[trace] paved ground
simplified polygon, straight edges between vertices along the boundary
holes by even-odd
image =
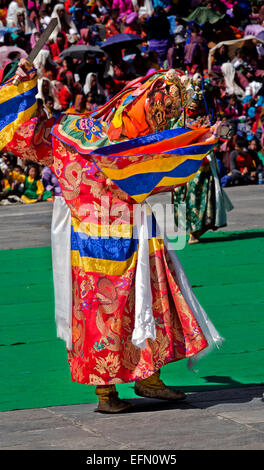
[[[50,228],[52,213],[52,203],[49,202],[29,205],[16,205],[0,206],[0,249],[9,249],[46,246],[50,246]],[[242,230],[264,228],[264,185],[262,186],[249,186],[243,187],[227,188],[226,192],[233,203],[234,209],[228,213],[228,226],[222,229],[223,231]],[[158,203],[167,204],[171,203],[170,193],[148,198],[152,206]],[[174,232],[173,217],[168,216],[168,229],[167,234]]]
[[[89,451],[98,450],[112,451],[125,450],[220,450],[264,450],[264,402],[262,396],[264,389],[262,385],[217,391],[189,393],[185,402],[173,404],[147,399],[134,399],[135,409],[132,413],[113,416],[96,413],[94,404],[86,404],[4,412],[0,413],[0,450],[85,450],[89,456]],[[0,207],[0,249],[7,249],[38,246],[46,246],[50,244],[50,226],[52,205],[48,202],[29,206],[12,206]],[[236,230],[264,228],[264,186],[255,186],[242,188],[229,188],[227,192],[235,207],[228,217],[228,227],[224,230]],[[163,197],[163,202],[170,201]]]
[[[95,404],[62,406],[38,409],[13,411],[0,413],[1,422],[0,426],[1,434],[0,450],[115,450],[246,450],[264,450],[264,404],[262,400],[263,386],[250,387],[230,390],[195,393],[189,394],[186,401],[176,405],[170,405],[150,399],[138,399],[132,400],[137,407],[133,413],[111,416],[95,412]]]
[[[9,249],[24,248],[42,246],[49,246],[51,242],[50,235],[50,230],[52,214],[52,208],[53,204],[49,202],[44,202],[30,205],[18,204],[14,204],[6,206],[0,206],[0,249]]]

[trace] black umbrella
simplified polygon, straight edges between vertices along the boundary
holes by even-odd
[[[67,49],[62,52],[61,51],[60,57],[63,58],[70,56],[71,57],[79,59],[83,59],[84,56],[87,52],[95,55],[96,56],[102,56],[104,55],[104,51],[98,46],[75,45],[74,45]]]
[[[142,42],[144,40],[138,36],[131,34],[120,33],[112,36],[106,40],[106,41],[101,44],[101,49],[108,49],[110,48],[118,45],[124,48],[131,46],[136,45]]]

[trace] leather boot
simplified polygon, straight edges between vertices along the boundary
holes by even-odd
[[[133,406],[131,403],[126,401],[119,398],[114,386],[97,386],[96,389],[96,393],[99,399],[97,411],[104,413],[118,413],[125,412],[131,409]]]
[[[185,399],[186,395],[181,391],[177,390],[177,391],[170,388],[165,385],[160,378],[160,370],[153,374],[153,375],[146,379],[140,380],[135,383],[135,392],[138,396],[173,401],[177,401]]]

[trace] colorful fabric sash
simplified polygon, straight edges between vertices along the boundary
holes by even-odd
[[[98,168],[122,190],[139,203],[143,202],[155,189],[161,190],[167,187],[173,187],[184,184],[191,180],[195,175],[199,169],[204,158],[212,148],[215,143],[214,139],[204,142],[197,143],[208,131],[208,129],[191,129],[180,128],[160,132],[143,137],[141,137],[117,144],[99,148],[91,153],[93,159]]]
[[[4,148],[12,139],[18,126],[31,119],[37,109],[37,105],[35,96],[37,93],[37,77],[28,81],[22,82],[17,85],[13,85],[14,76],[12,78],[0,86],[0,150]]]

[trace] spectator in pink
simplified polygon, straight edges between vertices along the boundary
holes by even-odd
[[[112,9],[117,9],[119,12],[119,18],[124,22],[126,18],[129,14],[133,12],[133,9],[132,0],[113,0]]]

